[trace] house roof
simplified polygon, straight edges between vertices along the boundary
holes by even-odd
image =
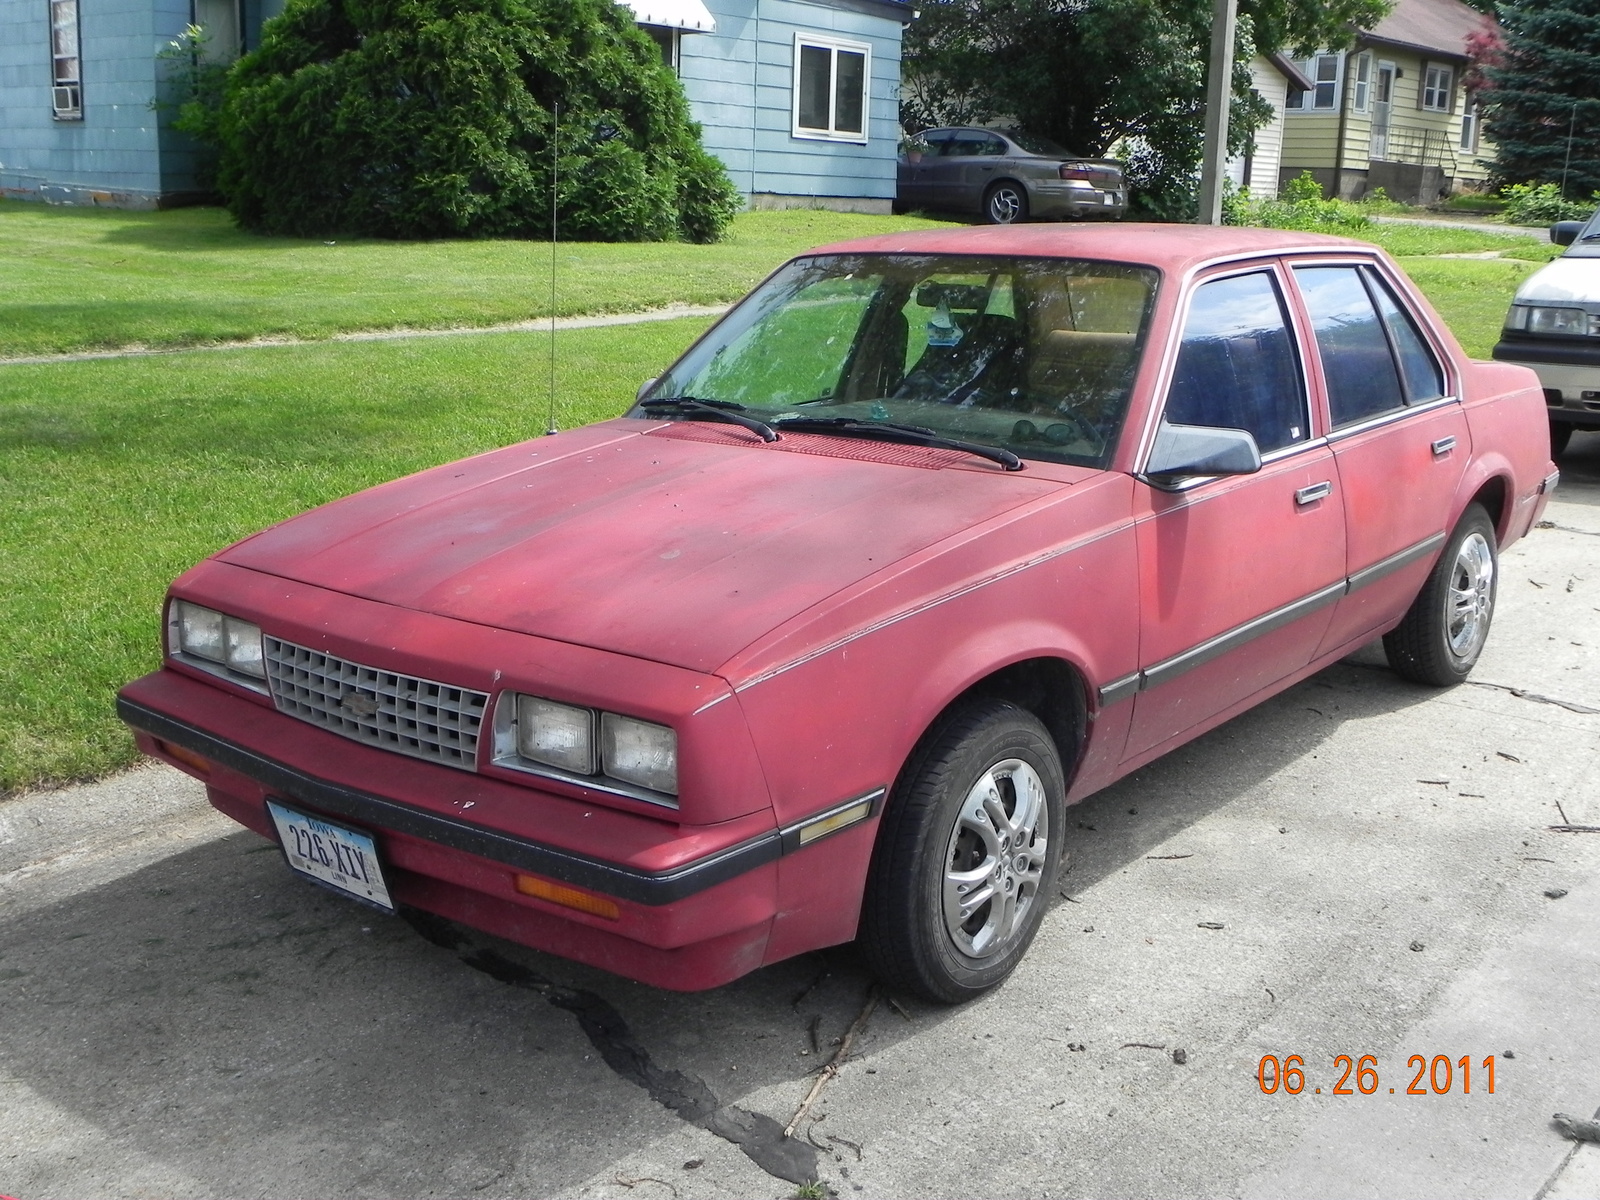
[[[1294,87],[1302,91],[1312,91],[1315,85],[1311,79],[1291,60],[1281,52],[1275,52],[1266,56],[1266,60]]]
[[[1443,57],[1466,59],[1465,39],[1487,19],[1485,14],[1458,0],[1399,0],[1392,9],[1370,30],[1360,35],[1363,42],[1388,44]]]

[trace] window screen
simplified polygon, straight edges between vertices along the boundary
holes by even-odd
[[[1333,426],[1343,426],[1401,407],[1404,401],[1399,377],[1386,333],[1356,266],[1295,268],[1295,274],[1310,313],[1327,386]]]
[[[839,132],[860,133],[864,130],[865,54],[842,50],[837,50],[834,127]]]
[[[1168,423],[1242,429],[1251,432],[1263,454],[1308,438],[1309,426],[1303,381],[1277,286],[1271,273],[1259,272],[1208,282],[1194,293],[1165,410]]]
[[[803,127],[821,130],[829,129],[829,98],[831,79],[831,51],[826,47],[802,45],[800,51],[798,122]]]

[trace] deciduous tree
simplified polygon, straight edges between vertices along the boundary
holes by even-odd
[[[1058,141],[1076,153],[1098,155],[1117,145],[1126,154],[1139,208],[1146,214],[1177,219],[1193,211],[1196,171],[1202,152],[1205,73],[1212,17],[1211,0],[926,0],[906,34],[902,119],[917,126],[972,121],[1010,121]],[[1248,64],[1254,55],[1291,47],[1303,51],[1348,44],[1356,27],[1371,27],[1387,10],[1389,0],[1240,0],[1230,144],[1238,150],[1271,113],[1251,91]]]

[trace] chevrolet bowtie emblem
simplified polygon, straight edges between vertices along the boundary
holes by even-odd
[[[355,715],[366,717],[374,716],[378,712],[379,704],[375,699],[357,693],[353,692],[344,695],[340,701],[339,707]]]

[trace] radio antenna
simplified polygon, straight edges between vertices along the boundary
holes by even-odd
[[[557,206],[559,162],[559,103],[554,103],[552,109],[552,135],[551,238],[550,281],[551,285],[550,324],[549,415],[546,436],[558,433],[556,421],[556,330]]]

